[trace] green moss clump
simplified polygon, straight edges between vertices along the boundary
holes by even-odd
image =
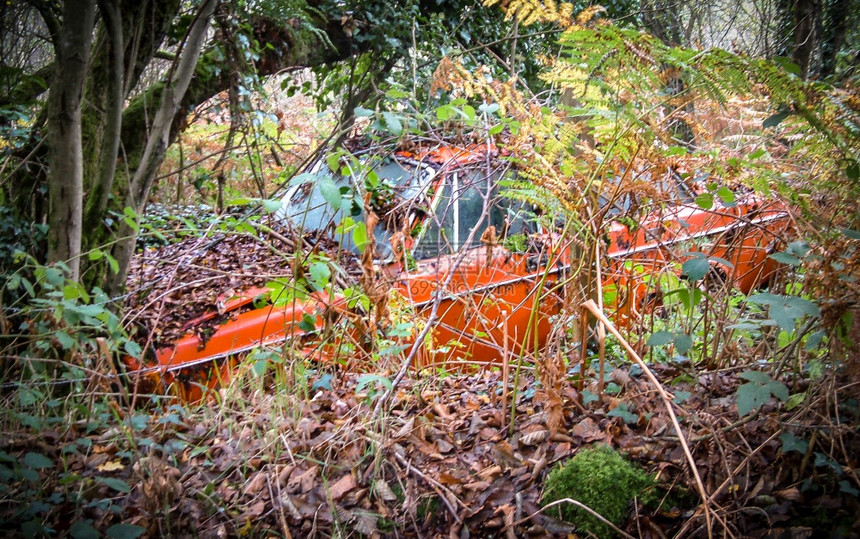
[[[626,461],[619,453],[607,446],[601,445],[580,452],[571,459],[553,469],[547,477],[542,501],[544,505],[566,498],[571,498],[584,504],[617,526],[622,524],[627,514],[629,503],[654,484],[653,480],[644,470]],[[589,532],[599,537],[612,537],[613,530],[586,511],[570,503],[562,503],[550,509],[548,513],[573,524],[582,532]]]

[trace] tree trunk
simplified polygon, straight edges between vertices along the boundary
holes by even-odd
[[[809,74],[809,70],[811,54],[815,43],[814,35],[815,25],[815,19],[818,14],[819,5],[816,0],[797,0],[795,6],[795,23],[793,37],[792,60],[800,69],[802,78],[806,79]]]
[[[205,0],[188,31],[185,41],[164,87],[160,106],[156,112],[145,148],[139,164],[130,182],[126,204],[135,214],[134,220],[139,221],[147,200],[159,166],[163,160],[169,142],[172,124],[191,81],[205,40],[210,21],[219,0]],[[137,238],[137,228],[124,221],[119,228],[119,234],[112,253],[119,266],[119,271],[109,276],[106,284],[107,292],[112,295],[116,295],[123,289]]]
[[[113,185],[119,148],[124,98],[123,90],[125,77],[124,60],[124,45],[121,15],[118,5],[110,0],[99,0],[99,6],[104,24],[106,40],[107,72],[107,82],[105,90],[105,126],[102,133],[97,172],[87,199],[86,210],[83,219],[84,229],[93,232],[99,229]]]
[[[845,41],[845,35],[848,27],[848,23],[851,12],[852,0],[831,0],[828,6],[827,15],[828,23],[825,29],[824,43],[822,45],[822,50],[820,76],[822,78],[829,77],[835,73],[837,55],[841,50]]]
[[[48,177],[49,195],[48,232],[48,262],[64,262],[70,267],[69,279],[78,280],[80,276],[80,261],[82,232],[83,174],[81,119],[81,105],[84,82],[86,77],[94,24],[95,0],[69,0],[64,3],[63,24],[56,35],[55,48],[57,72],[49,94],[48,105],[49,116],[48,131],[50,171]]]

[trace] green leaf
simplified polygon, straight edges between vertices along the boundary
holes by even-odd
[[[368,385],[379,383],[389,390],[393,388],[393,383],[386,377],[379,375],[368,374],[362,376],[357,379],[356,392],[360,392]]]
[[[685,356],[693,346],[693,341],[691,336],[686,334],[677,334],[674,338],[674,342],[677,352]]]
[[[851,180],[855,180],[860,179],[860,163],[855,160],[850,160],[849,164],[846,167],[846,174],[847,178]]]
[[[331,382],[333,378],[333,375],[327,373],[320,376],[312,385],[311,390],[313,391],[324,390],[328,391],[331,390]]]
[[[766,154],[766,150],[762,148],[759,148],[751,153],[748,157],[750,160],[754,160],[758,159],[762,157]]]
[[[365,222],[358,222],[352,232],[353,242],[362,254],[368,242],[366,226]]]
[[[61,330],[54,333],[55,338],[56,338],[64,350],[69,350],[75,345],[76,341],[64,331]]]
[[[315,317],[309,314],[305,313],[302,318],[299,324],[299,327],[302,331],[310,333],[316,331],[315,321]]]
[[[103,257],[105,253],[102,250],[98,249],[94,249],[88,253],[88,259],[91,261],[95,261],[99,260]]]
[[[142,355],[142,347],[136,342],[132,340],[127,340],[123,345],[125,352],[130,356],[136,358],[140,358]]]
[[[854,229],[844,228],[839,228],[840,231],[851,239],[860,240],[860,231],[852,230]]]
[[[790,432],[786,432],[778,436],[782,442],[782,449],[783,453],[796,452],[804,454],[808,451],[808,441],[797,437]]]
[[[267,357],[263,356],[258,358],[252,363],[251,367],[254,374],[258,378],[263,376],[268,368],[269,362]]]
[[[675,390],[674,393],[675,396],[674,401],[677,404],[681,404],[687,400],[691,397],[691,393],[687,391],[679,390]]]
[[[6,284],[7,289],[12,290],[16,290],[21,284],[21,276],[17,273],[13,273],[10,277]]]
[[[699,194],[695,199],[695,203],[704,210],[708,210],[712,209],[714,202],[714,197],[713,193],[708,192]]]
[[[674,334],[672,332],[661,330],[650,335],[646,342],[646,346],[662,346],[673,342],[674,338]]]
[[[496,103],[488,104],[484,103],[479,106],[479,111],[487,115],[493,114],[499,110],[499,105]]]
[[[49,468],[54,466],[54,462],[42,454],[33,452],[27,452],[24,457],[24,464],[31,469],[42,469]]]
[[[770,319],[774,320],[780,328],[790,334],[794,331],[797,320],[805,316],[820,316],[820,311],[818,307],[814,302],[795,296],[784,296],[767,293],[759,293],[747,298],[747,302],[765,305],[768,305]]]
[[[801,264],[801,260],[792,254],[785,252],[772,253],[774,254],[769,255],[769,258],[773,259],[780,263],[793,266],[798,266]]]
[[[826,331],[820,330],[809,335],[804,346],[804,350],[809,351],[815,350],[821,343],[826,335]]]
[[[799,393],[793,394],[787,399],[785,406],[786,411],[790,411],[797,407],[805,400],[806,396],[806,392]]]
[[[839,482],[840,491],[850,495],[856,497],[860,496],[860,491],[856,488],[847,480],[843,480]]]
[[[705,256],[690,259],[684,262],[682,266],[682,273],[687,276],[688,279],[692,281],[698,281],[705,277],[710,269],[710,262]]]
[[[769,375],[765,373],[758,371],[746,371],[738,375],[742,378],[759,385],[764,385],[770,383],[771,379]]]
[[[734,206],[735,200],[735,195],[733,191],[727,187],[723,186],[717,190],[716,195],[718,196],[725,206]]]
[[[762,126],[763,129],[766,129],[770,127],[774,127],[778,125],[786,118],[792,113],[787,110],[785,110],[772,115],[763,121]]]
[[[753,383],[748,383],[740,386],[736,393],[736,398],[739,416],[743,417],[769,400],[769,392],[762,400],[760,391],[761,385]]]
[[[131,489],[129,485],[124,481],[120,479],[116,478],[106,477],[96,477],[95,480],[119,492],[126,493],[130,493]]]
[[[617,407],[607,413],[607,416],[612,417],[618,417],[622,419],[625,423],[633,425],[637,423],[639,419],[638,415],[631,412],[630,411],[625,403],[620,403]]]
[[[325,201],[335,210],[341,209],[342,199],[340,189],[330,177],[325,176],[321,178],[320,177],[319,186],[320,193]]]
[[[387,97],[393,99],[400,99],[409,97],[411,95],[407,92],[396,88],[392,88],[387,91],[386,94]]]
[[[455,109],[449,105],[444,105],[436,108],[436,115],[437,119],[441,121],[445,121],[449,120],[457,114]]]
[[[773,58],[774,63],[778,65],[785,71],[796,76],[800,77],[802,74],[801,68],[788,57],[779,56]]]
[[[308,272],[314,285],[318,289],[323,289],[328,285],[331,274],[331,271],[327,263],[321,262],[316,262],[310,265]]]
[[[382,114],[385,124],[388,129],[393,135],[398,136],[402,133],[403,129],[402,124],[398,116],[390,112],[383,112]]]
[[[88,518],[87,520],[77,521],[69,528],[69,535],[75,539],[98,539],[100,536],[97,530],[92,526],[91,522]]]
[[[265,210],[269,213],[275,213],[280,209],[282,204],[281,200],[275,199],[264,199],[261,201]]]
[[[145,531],[144,527],[128,524],[116,524],[109,527],[105,532],[107,536],[112,539],[136,539],[142,535]]]
[[[369,117],[373,115],[375,111],[362,107],[359,106],[354,109],[354,115],[357,117]]]
[[[119,265],[117,260],[111,255],[106,253],[105,256],[111,270],[113,274],[117,274],[119,271]]]

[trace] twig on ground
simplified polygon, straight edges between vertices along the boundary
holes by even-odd
[[[504,527],[502,532],[526,522],[550,508],[563,503],[570,503],[586,511],[614,530],[618,534],[628,539],[636,539],[626,533],[604,517],[586,505],[572,498],[564,498],[550,503],[528,516],[516,521],[509,525]]]
[[[404,457],[395,452],[393,453],[396,459],[412,473],[420,478],[425,480],[437,493],[450,513],[458,524],[462,524],[462,520],[448,498],[445,494],[449,495],[461,505],[465,508],[468,507],[461,501],[448,489],[410,464]]]

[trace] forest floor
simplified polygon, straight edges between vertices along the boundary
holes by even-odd
[[[639,368],[621,365],[611,370],[611,382],[600,398],[593,387],[579,395],[572,383],[563,385],[563,422],[552,432],[544,392],[528,369],[521,378],[516,416],[511,424],[510,401],[504,406],[500,372],[414,376],[399,387],[386,414],[374,415],[374,404],[384,386],[366,375],[310,369],[296,363],[274,367],[263,377],[252,377],[221,390],[216,398],[195,404],[174,402],[129,413],[119,400],[101,410],[95,403],[91,419],[68,423],[42,418],[41,426],[32,418],[0,439],[0,471],[21,476],[0,502],[0,528],[15,534],[25,507],[50,530],[76,532],[107,528],[111,537],[178,535],[276,537],[345,535],[430,537],[567,536],[576,529],[539,508],[547,472],[585,447],[603,443],[616,448],[657,478],[650,504],[634,501],[621,528],[633,537],[706,536],[703,507],[680,444],[660,397]],[[739,422],[735,402],[737,372],[697,372],[688,364],[652,365],[660,380],[673,381],[679,419],[708,494],[713,531],[748,537],[857,537],[860,530],[856,460],[860,450],[857,386],[835,376],[820,381],[828,386],[818,396],[790,410],[772,400]],[[619,486],[606,483],[605,492],[611,497]]]

